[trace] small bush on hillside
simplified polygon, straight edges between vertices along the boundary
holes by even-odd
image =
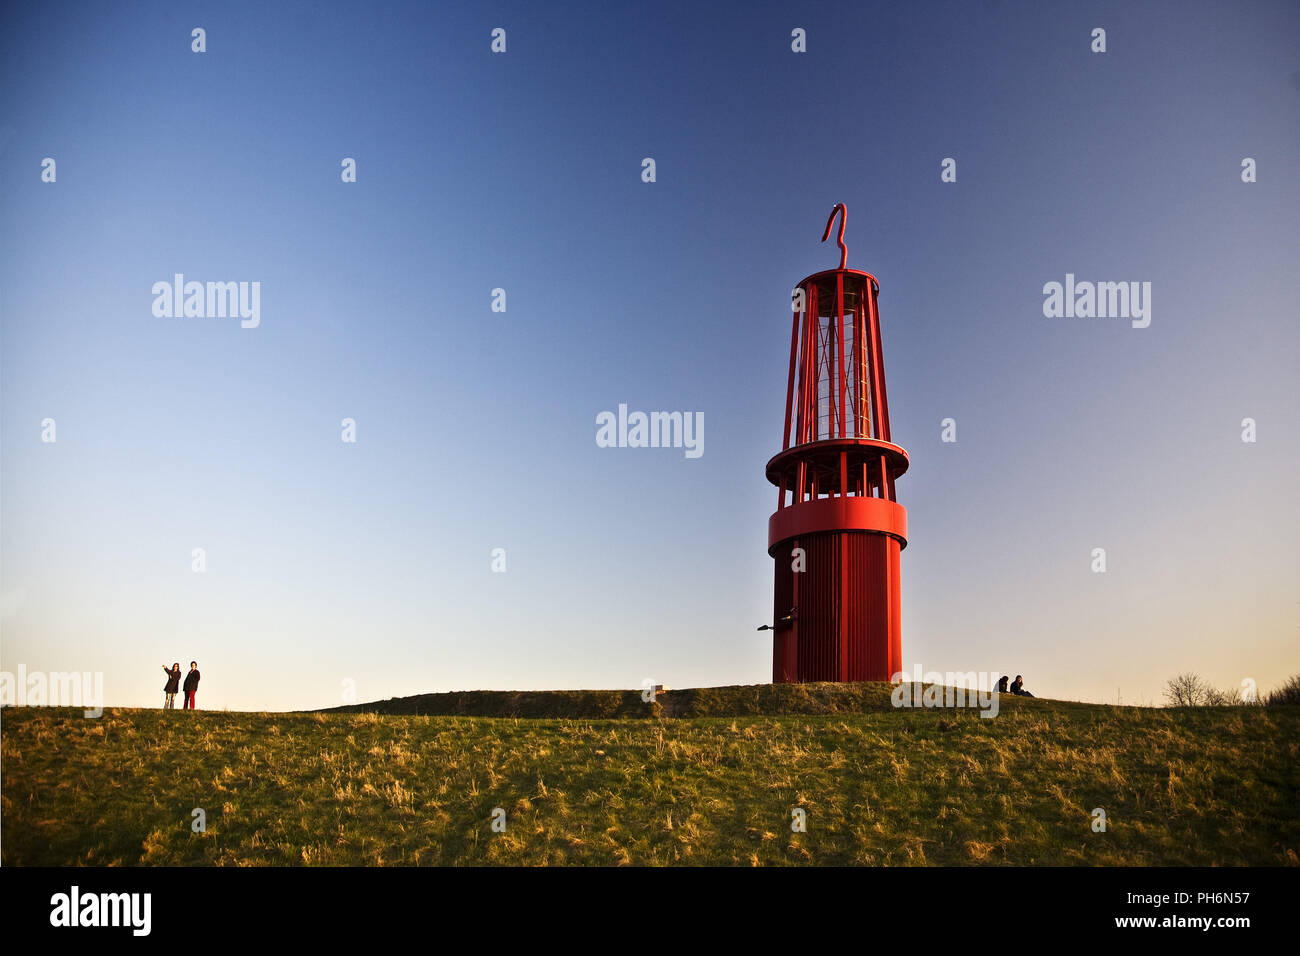
[[[1180,707],[1205,706],[1230,706],[1247,704],[1240,692],[1234,689],[1222,690],[1216,688],[1193,673],[1184,673],[1168,681],[1165,688],[1164,695],[1168,705]]]
[[[1165,698],[1169,706],[1182,707],[1219,705],[1224,702],[1220,699],[1223,694],[1193,673],[1184,673],[1167,681],[1164,693]]]
[[[1168,706],[1181,707],[1246,706],[1275,705],[1300,705],[1300,675],[1294,675],[1280,687],[1262,698],[1249,700],[1243,698],[1244,691],[1236,689],[1219,690],[1193,673],[1184,673],[1168,681],[1165,687],[1164,696]]]
[[[1291,706],[1300,705],[1300,674],[1292,676],[1278,688],[1271,692],[1267,697],[1266,702],[1267,706]]]

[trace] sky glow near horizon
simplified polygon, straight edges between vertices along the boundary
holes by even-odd
[[[777,499],[763,466],[781,447],[793,285],[839,260],[834,242],[818,242],[831,205],[846,202],[848,265],[877,275],[892,432],[912,461],[896,489],[911,529],[902,564],[904,662],[928,671],[1019,673],[1039,696],[1159,704],[1166,679],[1190,670],[1226,690],[1251,677],[1264,692],[1300,669],[1300,519],[1297,507],[1300,238],[1300,9],[1294,5],[1005,3],[860,6],[397,5],[324,14],[313,4],[7,8],[0,38],[0,667],[103,673],[107,705],[160,706],[163,664],[199,660],[201,709],[277,710],[337,706],[346,680],[361,701],[442,690],[712,686],[770,680],[772,573],[765,532]],[[259,319],[156,317],[152,287],[179,273],[196,282],[259,282]],[[627,409],[703,414],[703,450],[598,447],[597,416]],[[1044,315],[1045,284],[1149,282],[1150,323]],[[1090,52],[1092,28],[1107,29],[1107,52]],[[791,52],[793,28],[807,30],[808,53]],[[357,182],[340,181],[342,158],[356,158]],[[494,27],[507,30],[507,53],[490,52]],[[57,160],[57,182],[41,182],[42,158]],[[193,27],[206,29],[206,53],[191,52]],[[957,182],[940,181],[944,158],[957,160]],[[356,443],[340,441],[342,419],[356,420]],[[1091,571],[1093,548],[1106,549],[1107,572]],[[941,442],[943,419],[956,420],[957,442]],[[1242,182],[1243,158],[1256,160],[1258,181]],[[57,422],[57,442],[42,442],[43,419]]]

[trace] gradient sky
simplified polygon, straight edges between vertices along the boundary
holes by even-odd
[[[1190,670],[1227,689],[1253,677],[1265,691],[1300,669],[1300,520],[1297,506],[1300,225],[1300,7],[1293,3],[663,4],[277,4],[34,4],[0,14],[0,661],[5,669],[103,671],[108,705],[160,705],[163,662],[201,662],[200,707],[263,710],[335,706],[348,679],[360,700],[455,689],[693,686],[764,682],[771,677],[772,570],[765,527],[777,500],[763,465],[781,446],[792,286],[838,259],[818,238],[833,202],[847,203],[849,265],[878,275],[893,436],[912,456],[898,490],[912,533],[902,559],[904,660],[928,670],[1019,672],[1040,696],[1158,704],[1165,679]],[[261,282],[261,324],[153,317],[151,285],[180,271],[189,279]],[[1043,317],[1043,284],[1078,279],[1152,282],[1152,323]],[[597,448],[595,415],[618,408],[704,412],[705,451]],[[358,182],[340,182],[341,158],[357,159]],[[489,52],[492,28],[507,29],[507,53]],[[1258,161],[1258,183],[1241,182],[1242,157]],[[207,53],[190,52],[194,26],[207,29]],[[790,52],[793,28],[807,30],[808,53]],[[957,183],[939,181],[944,157],[957,159]],[[1090,571],[1094,547],[1107,549],[1107,574]],[[943,418],[957,420],[957,443],[939,441]],[[1107,29],[1107,53],[1089,52],[1096,26]],[[357,420],[356,444],[340,441],[342,418]],[[1241,441],[1242,418],[1258,421],[1258,442]],[[45,156],[57,160],[57,183],[40,181]],[[641,182],[642,158],[656,159],[657,182]],[[190,571],[194,547],[206,549],[207,573]],[[45,417],[57,420],[57,443],[40,441]],[[507,573],[490,571],[495,547],[506,548]],[[495,287],[507,290],[505,314],[489,309]]]

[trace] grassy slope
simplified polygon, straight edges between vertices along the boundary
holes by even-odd
[[[68,710],[5,709],[2,728],[3,864],[780,864],[1296,864],[1299,846],[1300,708],[1143,709],[1004,698],[1001,716],[983,720],[970,711],[893,710],[883,684],[844,688],[723,688],[664,695],[659,704],[677,719],[428,717],[428,697],[370,705],[387,710],[424,709],[424,715],[360,713],[253,714],[114,709],[95,721]],[[550,709],[645,714],[620,692],[594,697],[553,695]],[[493,833],[487,823],[495,806],[507,811],[507,832]],[[790,832],[793,807],[807,809],[808,833]],[[193,807],[207,810],[207,832],[190,832]],[[1091,830],[1091,809],[1106,808],[1108,832]],[[698,716],[763,706],[770,715]],[[547,711],[530,696],[523,709]],[[779,713],[851,708],[858,712]]]

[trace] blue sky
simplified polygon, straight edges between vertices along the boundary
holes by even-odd
[[[1164,680],[1189,669],[1226,688],[1252,677],[1266,690],[1300,668],[1296,386],[1300,218],[1300,9],[1293,5],[988,3],[861,4],[589,5],[48,4],[4,11],[0,32],[0,658],[5,669],[103,671],[108,704],[158,705],[162,662],[200,660],[200,706],[262,710],[336,705],[346,679],[362,700],[449,689],[720,685],[769,680],[772,571],[765,526],[777,498],[762,469],[781,444],[792,285],[838,260],[833,243],[817,243],[832,203],[847,203],[849,264],[878,276],[893,435],[913,459],[897,490],[912,531],[903,559],[903,657],[927,670],[1008,670],[1044,696],[1157,703]],[[194,280],[261,282],[261,323],[154,317],[152,285],[179,272]],[[1152,323],[1043,317],[1043,287],[1066,277],[1152,283]],[[705,451],[597,448],[595,416],[618,408],[704,412]],[[957,183],[939,181],[943,158],[957,159]],[[342,158],[356,158],[357,183],[340,181]],[[1092,28],[1107,30],[1107,52],[1090,52]],[[793,28],[807,30],[807,54],[790,51]],[[1256,159],[1258,182],[1241,182],[1242,158]],[[504,55],[489,50],[494,27],[508,31]],[[939,441],[945,417],[957,420],[957,443]],[[1241,442],[1242,418],[1257,420],[1258,441]],[[1107,573],[1090,570],[1094,547],[1107,549]],[[57,160],[57,182],[41,182],[42,158]],[[357,442],[341,442],[341,419],[356,419]],[[191,52],[192,28],[206,29],[207,52]],[[56,419],[57,442],[41,442],[42,419]],[[642,158],[655,158],[656,182],[641,182]],[[493,288],[506,289],[506,312],[490,310]],[[195,547],[206,549],[206,573],[190,570]],[[496,547],[506,549],[507,572],[491,572]]]

